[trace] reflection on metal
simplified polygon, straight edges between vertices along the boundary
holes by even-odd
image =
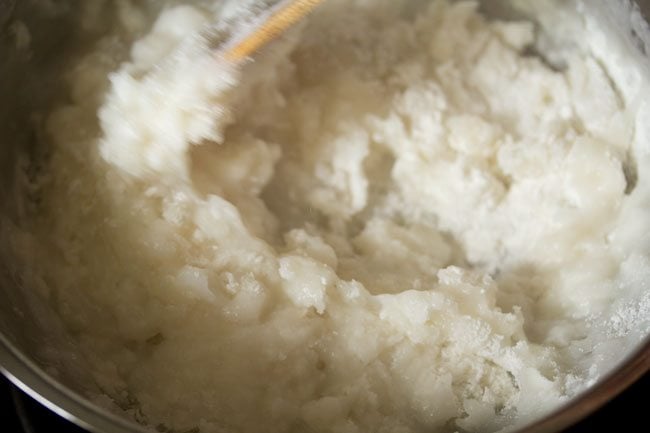
[[[5,26],[9,21],[15,8],[16,0],[0,0],[0,31],[4,31]]]

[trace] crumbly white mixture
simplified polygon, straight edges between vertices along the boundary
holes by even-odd
[[[598,59],[582,55],[568,57],[566,70],[555,70],[528,51],[535,40],[533,23],[488,21],[474,3],[328,0],[309,20],[240,69],[227,65],[213,52],[245,8],[237,1],[223,8],[208,2],[165,8],[152,27],[138,2],[114,2],[120,13],[115,28],[70,70],[71,101],[53,111],[46,124],[52,148],[45,172],[37,181],[38,210],[23,232],[15,234],[16,250],[31,263],[29,281],[49,299],[82,349],[99,387],[142,422],[179,432],[378,432],[492,431],[537,416],[569,397],[580,378],[567,348],[588,335],[586,316],[600,312],[614,299],[633,258],[635,269],[650,269],[647,251],[619,248],[612,237],[632,186],[630,146],[635,137],[635,119]],[[98,13],[88,1],[88,20]]]

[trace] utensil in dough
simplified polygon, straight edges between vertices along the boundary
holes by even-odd
[[[241,39],[235,41],[230,47],[226,48],[224,55],[225,59],[234,63],[240,62],[250,56],[260,48],[278,37],[293,25],[305,17],[325,0],[282,0],[273,8],[270,11],[253,30]]]

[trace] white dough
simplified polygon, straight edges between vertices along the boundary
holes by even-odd
[[[40,210],[16,238],[16,248],[46,288],[42,289],[91,365],[94,380],[111,399],[141,421],[182,432],[197,428],[202,432],[291,432],[384,433],[494,431],[537,417],[570,398],[589,374],[579,368],[574,346],[589,335],[589,320],[607,309],[627,282],[650,269],[648,243],[632,243],[635,233],[648,233],[648,222],[639,220],[631,235],[620,227],[621,218],[633,211],[647,215],[647,202],[626,193],[630,179],[625,174],[635,140],[636,109],[617,91],[601,61],[584,53],[568,54],[565,70],[555,70],[526,50],[537,40],[532,22],[491,21],[480,14],[476,3],[329,0],[309,19],[242,66],[226,65],[213,48],[224,42],[245,6],[216,7],[209,2],[169,7],[153,22],[136,2],[117,2],[123,10],[112,31],[70,68],[71,100],[50,113],[46,128],[53,147],[46,171],[39,181]],[[639,183],[645,182],[647,165],[638,165]],[[21,248],[30,238],[39,248]]]

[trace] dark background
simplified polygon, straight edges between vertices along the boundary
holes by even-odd
[[[649,431],[647,426],[650,407],[650,374],[646,374],[642,379],[603,408],[582,422],[566,431],[565,433],[587,433],[604,431],[611,432],[636,432]],[[7,433],[38,433],[42,432],[73,433],[83,433],[83,431],[50,412],[28,397],[21,393],[12,393],[12,385],[0,375],[0,432]],[[29,420],[30,425],[26,426],[21,425],[21,418],[24,414]],[[18,409],[15,403],[18,399]]]

